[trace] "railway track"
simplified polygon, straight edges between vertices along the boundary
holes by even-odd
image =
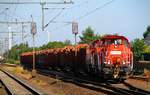
[[[45,94],[41,91],[37,89],[36,89],[29,85],[24,81],[20,79],[6,71],[2,68],[0,68],[0,79],[2,83],[6,89],[8,93],[8,94],[13,95],[43,95]]]
[[[94,90],[96,91],[105,93],[111,95],[150,95],[150,92],[145,91],[137,88],[133,87],[130,85],[128,83],[128,86],[126,82],[126,84],[129,88],[133,88],[131,89],[127,89],[119,87],[117,87],[113,86],[110,82],[107,81],[103,82],[96,82],[88,80],[73,76],[73,74],[69,74],[61,72],[56,71],[40,70],[39,68],[38,73],[39,73],[44,75],[53,77],[61,80],[65,82],[69,82],[80,86],[88,89]]]
[[[137,92],[141,92],[147,94],[145,95],[150,95],[150,92],[148,91],[146,91],[142,89],[135,87],[132,85],[126,82],[123,82],[123,84],[130,88],[132,90],[136,91]]]
[[[69,82],[80,86],[83,87],[94,90],[106,93],[106,94],[115,95],[150,95],[150,92],[142,90],[137,88],[138,89],[125,89],[120,87],[116,87],[112,85],[110,85],[112,84],[106,81],[102,83],[92,81],[80,78],[70,75],[68,75],[64,73],[56,72],[52,71],[40,70],[39,73],[49,76],[55,77],[66,82]]]
[[[108,82],[102,83],[94,82],[80,79],[76,78],[78,79],[74,79],[74,81],[79,81],[79,83],[81,83],[85,85],[90,85],[88,84],[92,85],[91,84],[93,85],[90,87],[96,88],[94,87],[102,88],[102,87],[106,89],[110,90],[114,93],[111,94],[125,95],[150,95],[150,92],[145,91],[140,89],[130,90],[132,89],[126,89],[118,87],[113,86],[109,83]]]
[[[149,78],[137,76],[133,76],[129,78],[139,80],[150,82],[150,76]]]

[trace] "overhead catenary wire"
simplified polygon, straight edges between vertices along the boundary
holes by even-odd
[[[89,0],[86,0],[77,5],[75,5],[67,9],[71,9],[82,6],[84,4],[85,4],[89,2]]]
[[[65,9],[71,9],[81,6],[83,4],[87,3],[89,1],[87,0],[86,0],[82,2],[81,3],[72,7],[66,8],[65,7],[59,8],[43,8],[46,9],[52,9],[50,10],[60,9],[64,10]],[[45,28],[51,23],[72,23],[69,21],[70,22],[61,21],[63,22],[58,21],[60,22],[54,21],[57,17],[53,17],[55,18],[53,19],[47,24],[46,24],[44,28]],[[58,17],[60,15],[62,11],[59,13],[58,12]],[[56,16],[57,16],[57,15],[56,14]]]
[[[11,16],[6,12],[10,11],[10,10],[12,6],[13,5],[11,5],[7,6],[1,13],[0,11],[0,15],[3,15],[4,13],[4,18],[6,21],[10,18],[7,18]]]
[[[57,2],[58,1],[54,2],[56,1],[50,2],[44,2],[40,1],[42,2],[36,1],[32,2],[34,1],[26,2],[28,1],[23,2],[25,1],[19,2],[15,2],[17,1],[11,2],[13,1],[9,2],[11,1],[7,2],[9,1],[5,2],[7,1],[0,2],[0,4],[40,4],[42,7],[42,32],[44,29],[44,5],[47,4],[63,4],[61,5],[66,4],[73,4],[72,0],[68,1],[64,0],[65,1]]]
[[[6,11],[7,10],[10,8],[5,8],[4,10],[0,12],[0,15],[4,14]]]
[[[7,6],[9,7],[4,8],[2,12],[0,12],[0,15],[4,14],[6,11],[10,9],[12,5]]]
[[[91,14],[92,14],[97,11],[107,6],[115,1],[116,0],[113,0],[109,1],[105,3],[104,4],[99,6],[92,10],[88,12],[83,15],[82,15],[75,19],[77,20],[79,20],[77,21],[81,20],[86,17],[90,15]],[[58,30],[64,28],[64,27],[69,25],[73,23],[66,23],[66,24],[56,28],[52,29],[53,30]]]
[[[55,16],[43,27],[45,28],[52,22],[59,16],[60,16],[63,11],[65,8],[61,8],[63,9]]]
[[[76,20],[80,20],[90,15],[91,14],[92,14],[97,11],[101,9],[114,2],[116,0],[112,0],[110,1],[109,1],[100,6],[99,6],[92,10],[77,18]]]
[[[88,12],[87,12],[84,14],[78,17],[76,20],[81,20],[86,17],[100,9],[101,9],[107,5],[113,2],[114,1],[116,0],[112,0],[108,2],[107,2],[104,4]],[[65,8],[62,8],[62,10],[54,17],[45,25],[45,29],[50,23],[55,22],[57,21],[53,21],[59,16],[62,15],[63,10]],[[59,27],[52,29],[53,30],[57,30],[65,27],[66,26],[71,25],[69,24],[73,24],[70,22],[61,22],[66,24]],[[83,4],[87,2],[89,0],[87,0],[83,3],[81,4]],[[80,6],[82,5],[77,5]],[[74,8],[73,6],[72,8]]]
[[[0,2],[0,4],[41,4],[41,2]],[[45,2],[43,3],[50,4],[73,4],[73,2],[71,1],[69,2]]]
[[[23,22],[19,22],[13,21],[15,22],[11,21],[12,22],[6,21],[0,21],[0,23],[5,24],[9,24],[9,27],[13,27],[11,25],[21,25],[25,24],[26,25],[30,25],[32,23],[29,21]],[[24,36],[21,34],[23,33],[17,30],[12,30],[11,32],[11,35],[14,35],[11,37],[15,37],[13,36],[18,37],[19,36],[20,37],[21,35],[22,39],[24,39]],[[1,34],[5,35],[10,33],[10,32],[6,31],[0,31],[0,35]],[[16,29],[15,28],[15,27],[12,28]],[[20,41],[19,39],[18,41]],[[14,43],[13,45],[15,45]],[[21,29],[21,31],[22,31],[22,30]],[[24,32],[25,34],[25,31]],[[22,40],[22,41],[23,41],[24,40]]]
[[[16,5],[15,4],[14,10],[11,17],[10,17],[11,19],[11,21],[16,14],[16,11],[18,6]],[[19,0],[16,1],[19,2]]]
[[[49,10],[48,9],[52,10],[65,9],[65,10],[68,9],[72,9],[78,7],[79,7],[84,4],[88,2],[88,0],[86,0],[77,5],[70,7],[55,7],[57,8],[47,7],[43,9]],[[72,23],[69,21],[70,22],[66,21],[68,22],[64,21],[59,22],[61,21],[51,21],[51,23]],[[47,24],[44,26],[47,27]]]
[[[82,5],[87,3],[88,2],[90,1],[86,0],[82,2],[77,5],[75,5],[71,7],[66,7],[64,8],[67,9],[72,9],[82,6]],[[50,7],[45,8],[43,9],[50,9],[54,10],[57,9],[61,9],[65,7],[58,7],[56,8]]]

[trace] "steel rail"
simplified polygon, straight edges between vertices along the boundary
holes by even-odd
[[[148,91],[142,90],[144,89],[137,88],[126,82],[123,82],[124,85],[129,86],[127,87],[134,89],[130,91],[134,91],[136,94],[138,92],[140,95],[150,95],[150,92]],[[141,91],[141,94],[140,93]],[[142,94],[142,93],[143,93],[144,94]]]
[[[45,95],[45,93],[39,90],[34,88],[28,84],[26,83],[24,83],[26,82],[22,80],[11,74],[7,71],[1,68],[0,67],[0,71],[4,72],[4,73],[14,80],[28,90],[34,95]]]
[[[141,80],[150,82],[150,77],[148,78],[135,76],[129,77],[132,79]]]

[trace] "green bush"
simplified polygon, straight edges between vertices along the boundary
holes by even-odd
[[[13,59],[7,59],[6,58],[5,63],[14,64],[18,64],[19,66],[20,62],[21,61],[17,61]]]
[[[143,55],[142,54],[144,50],[144,45],[145,47],[144,40],[142,39],[135,39],[131,42],[132,50],[134,55],[134,59],[137,60],[142,60],[143,59]]]
[[[144,52],[142,53],[150,53],[150,46],[148,45],[144,45]]]

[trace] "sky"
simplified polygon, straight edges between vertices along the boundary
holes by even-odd
[[[79,30],[78,28],[77,42],[78,41],[80,40],[79,37],[85,29],[89,26],[94,30],[95,34],[97,33],[101,35],[106,34],[113,34],[117,33],[126,37],[131,41],[135,39],[136,38],[142,38],[143,36],[143,32],[146,31],[147,26],[150,25],[150,0],[71,0],[75,3],[71,4],[46,4],[44,7],[49,9],[45,9],[44,12],[45,18],[44,23],[45,25],[54,18],[56,18],[52,21],[61,22],[59,23],[50,23],[45,29],[45,31],[42,31],[41,26],[41,5],[39,4],[17,4],[19,5],[14,4],[10,5],[0,4],[0,21],[23,21],[28,22],[26,21],[31,21],[31,14],[33,17],[34,22],[36,22],[37,26],[37,33],[35,36],[35,44],[36,46],[40,46],[47,43],[49,41],[64,41],[67,39],[71,40],[72,43],[74,43],[74,36],[72,33],[72,25],[67,23],[61,23],[64,22],[70,22],[74,21],[78,23]],[[0,24],[1,29],[0,32],[4,31],[8,31],[8,26],[11,27],[12,31],[22,32],[22,25],[16,24]],[[24,25],[25,36],[26,36],[23,40],[28,42],[31,47],[32,45],[32,36],[30,32],[30,26],[31,25],[28,24]],[[0,2],[34,2],[39,1],[40,3],[40,0],[0,0]],[[19,34],[14,35],[14,44],[18,44],[22,42],[21,35],[21,34],[17,33]],[[45,0],[45,2],[63,2],[63,0]],[[1,32],[0,36],[1,38],[5,37],[9,36],[6,34],[2,34]],[[68,1],[70,0],[65,0]]]

